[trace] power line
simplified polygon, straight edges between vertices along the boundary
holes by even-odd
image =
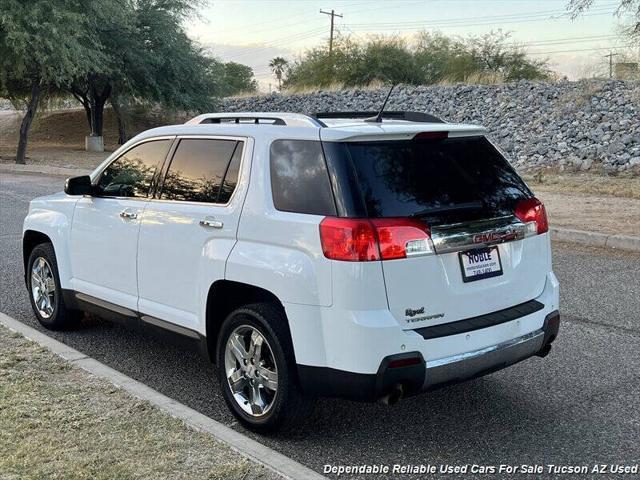
[[[460,23],[461,20],[475,20],[470,18],[455,20],[443,21],[439,23],[435,22],[409,22],[405,24],[398,23],[382,25],[366,24],[360,24],[361,26],[354,24],[348,24],[349,27],[358,30],[374,30],[378,31],[385,30],[399,31],[406,30],[421,30],[427,28],[451,28],[481,26],[494,26],[498,27],[503,24],[516,23],[524,23],[555,20],[559,20],[559,17],[550,17],[546,15],[544,16],[536,16],[507,19],[501,19],[497,21],[493,19],[482,20],[478,22],[466,23]],[[598,13],[598,12],[583,15],[582,17],[590,17],[614,14],[615,10],[609,10]]]
[[[617,47],[603,47],[589,48],[579,49],[561,50],[557,50],[542,52],[528,52],[527,55],[542,55],[558,53],[588,52],[600,51],[613,48],[628,48],[633,47],[633,44],[629,44],[627,45],[621,45]]]
[[[481,20],[486,21],[498,22],[502,20],[523,19],[544,16],[546,20],[550,16],[558,15],[566,17],[567,13],[565,9],[554,9],[552,10],[496,15],[491,15],[460,18],[454,18],[435,20],[413,20],[405,22],[381,22],[355,23],[349,24],[354,27],[370,27],[372,28],[390,26],[397,26],[426,25],[435,24],[439,25],[446,24],[456,24],[462,22]],[[615,11],[609,10],[617,5],[615,4],[604,4],[598,6],[591,10],[591,12],[599,12],[614,13]]]
[[[266,49],[290,44],[292,42],[317,37],[324,34],[326,28],[322,27],[317,29],[306,32],[301,32],[284,37],[280,37],[268,43],[258,46],[249,46],[236,49],[235,57],[244,57],[258,53]]]

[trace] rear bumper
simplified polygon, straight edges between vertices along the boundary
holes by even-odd
[[[406,396],[475,378],[504,368],[536,355],[544,356],[549,352],[551,344],[558,335],[560,320],[559,311],[554,311],[546,315],[542,328],[498,344],[480,349],[433,360],[425,361],[420,352],[411,352],[388,356],[383,359],[376,374],[361,374],[324,367],[298,366],[301,385],[306,394],[312,395],[336,397],[362,401],[374,401],[399,389]]]

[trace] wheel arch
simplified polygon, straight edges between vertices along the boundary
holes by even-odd
[[[267,289],[250,284],[228,280],[218,280],[211,285],[208,293],[206,307],[206,342],[209,359],[215,363],[218,337],[223,322],[232,311],[244,305],[255,303],[269,303],[280,308],[286,317],[286,312],[284,306],[277,296]],[[290,329],[287,321],[287,330],[291,341]]]
[[[34,248],[38,245],[45,243],[51,243],[53,247],[55,253],[55,247],[51,238],[47,235],[39,231],[33,230],[26,230],[23,234],[22,249],[23,247],[23,264],[25,275],[25,282],[29,258]]]

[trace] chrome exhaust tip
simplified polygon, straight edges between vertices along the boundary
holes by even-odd
[[[401,384],[396,384],[392,391],[386,395],[380,398],[380,402],[386,405],[393,405],[397,403],[401,399],[403,395],[403,388]]]

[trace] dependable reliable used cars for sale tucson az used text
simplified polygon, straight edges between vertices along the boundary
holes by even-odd
[[[478,126],[446,123],[428,114],[409,112],[339,112],[311,115],[272,112],[203,114],[182,125],[161,127],[141,133],[112,154],[91,175],[67,179],[64,192],[31,200],[23,235],[25,278],[36,317],[47,329],[71,328],[83,312],[162,332],[203,351],[215,364],[221,390],[229,409],[246,427],[262,432],[290,427],[309,415],[313,397],[324,396],[393,403],[400,398],[489,373],[536,355],[546,356],[559,330],[558,282],[552,270],[550,242],[545,208]]]

